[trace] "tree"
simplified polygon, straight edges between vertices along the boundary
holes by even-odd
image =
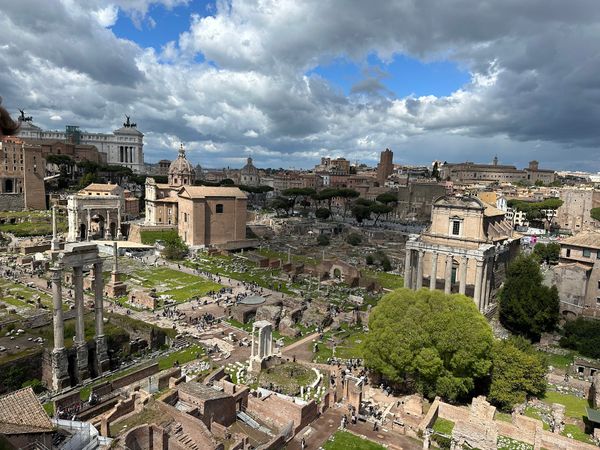
[[[387,205],[391,203],[393,204],[398,202],[398,197],[397,193],[393,192],[388,192],[379,195],[376,197],[376,201],[384,204]]]
[[[436,160],[433,166],[431,174],[431,178],[435,178],[438,182],[440,179],[440,175],[438,163]]]
[[[163,257],[169,260],[179,260],[183,259],[189,250],[187,246],[178,235],[166,237],[164,243],[164,249],[162,252]]]
[[[226,178],[222,180],[218,183],[222,186],[234,186],[235,184],[235,183],[232,179],[228,178]]]
[[[366,257],[366,264],[369,265],[373,265],[374,263],[374,258],[372,254],[368,254]]]
[[[319,202],[322,201],[327,201],[328,209],[331,214],[332,204],[332,200],[338,196],[338,190],[334,188],[326,188],[313,195],[313,199]]]
[[[339,197],[343,199],[344,206],[343,213],[343,217],[347,217],[346,216],[347,209],[351,200],[360,196],[359,192],[349,188],[341,188],[337,190],[337,197]]]
[[[362,241],[362,238],[360,234],[356,233],[351,233],[346,237],[346,242],[351,245],[354,246],[360,245]]]
[[[351,209],[351,213],[358,223],[362,223],[364,221],[362,220],[366,220],[370,219],[371,213],[371,208],[368,206],[363,205],[359,204],[355,204]]]
[[[560,245],[557,243],[551,243],[553,242],[547,244],[537,243],[534,248],[533,253],[535,255],[539,262],[545,262],[549,264],[553,263],[554,264],[558,262],[560,254]]]
[[[580,317],[576,319],[568,321],[564,325],[560,342],[561,347],[567,348],[575,350],[585,356],[597,359],[600,358],[600,321]]]
[[[540,268],[535,256],[518,256],[509,266],[504,286],[500,292],[499,313],[501,323],[509,330],[537,342],[543,332],[549,332],[555,329],[559,316],[559,298],[556,286],[549,287],[542,284],[543,278]]]
[[[595,220],[600,221],[600,207],[596,208],[592,208],[590,211],[590,216]]]
[[[373,225],[377,225],[376,224],[379,218],[382,214],[388,214],[392,211],[392,207],[381,203],[373,203],[370,207],[370,211],[374,214],[376,215]]]
[[[310,196],[315,195],[316,191],[312,188],[290,188],[282,191],[282,196],[290,198],[290,206],[292,213],[295,206],[298,197],[306,197]]]
[[[547,384],[545,379],[547,368],[545,358],[535,351],[529,342],[522,338],[512,338],[507,340],[499,340],[494,343],[492,354],[492,360],[493,364],[489,396],[489,400],[503,410],[510,411],[513,406],[525,402],[528,396],[543,397]]]
[[[78,186],[81,190],[82,189],[93,183],[97,182],[97,178],[95,173],[86,173],[86,174],[82,176],[79,182]]]
[[[328,236],[324,234],[320,234],[317,238],[317,244],[320,246],[327,246],[330,244],[330,240]]]
[[[327,208],[318,208],[315,212],[315,217],[321,220],[326,220],[330,217],[331,213]]]
[[[277,197],[271,201],[271,207],[276,210],[278,216],[280,211],[282,211],[286,214],[289,210],[291,201],[288,199],[284,197]]]
[[[367,367],[387,380],[407,388],[413,388],[429,398],[439,395],[450,401],[469,398],[476,384],[488,376],[491,367],[492,331],[485,318],[479,312],[471,299],[461,294],[447,295],[440,291],[399,289],[384,296],[372,311],[369,320],[369,330],[363,344],[363,353]]]

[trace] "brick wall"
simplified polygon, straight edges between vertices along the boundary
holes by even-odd
[[[179,422],[182,426],[185,433],[189,435],[194,441],[199,448],[206,449],[223,450],[224,448],[223,444],[220,444],[212,437],[210,432],[201,420],[178,410],[174,407],[160,400],[158,403],[160,409],[167,415],[173,417],[175,421]]]
[[[312,400],[304,405],[297,404],[280,398],[275,395],[271,395],[262,398],[258,398],[251,396],[248,397],[248,405],[247,409],[249,413],[274,424],[279,428],[283,428],[291,422],[294,422],[294,433],[296,433],[317,418],[318,414],[318,405]]]
[[[24,194],[20,193],[0,193],[0,210],[7,211],[20,211],[24,209]]]
[[[112,390],[115,390],[133,383],[155,374],[159,372],[159,367],[157,362],[152,365],[142,368],[120,378],[118,378],[112,381]]]

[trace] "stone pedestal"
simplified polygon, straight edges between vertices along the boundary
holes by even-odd
[[[88,361],[88,350],[85,342],[76,344],[76,358],[77,366],[76,371],[78,384],[89,378]]]
[[[70,386],[70,378],[68,372],[68,360],[66,348],[60,348],[58,349],[54,349],[51,354],[52,376],[52,389],[56,391]]]
[[[113,272],[111,274],[111,280],[107,283],[106,288],[106,292],[109,297],[116,298],[121,297],[127,295],[127,288],[126,284],[119,280],[119,273]]]
[[[110,363],[108,355],[107,348],[106,338],[103,334],[102,336],[96,336],[95,340],[96,342],[97,364],[98,372],[98,376],[110,369]]]

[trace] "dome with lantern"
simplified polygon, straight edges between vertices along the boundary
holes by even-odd
[[[192,185],[195,178],[195,171],[191,163],[187,160],[183,144],[180,145],[178,158],[171,163],[168,172],[168,179],[169,185],[174,186]]]

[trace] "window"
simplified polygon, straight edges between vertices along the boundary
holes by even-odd
[[[600,305],[600,297],[597,297],[596,299],[597,305]]]
[[[224,208],[223,204],[217,204],[215,209],[218,214],[222,213],[224,212]]]
[[[587,257],[587,258],[591,257],[591,250],[587,249],[584,249],[583,252],[583,257]]]
[[[571,249],[567,249],[566,252],[566,256],[569,257],[571,256]]]
[[[461,235],[460,234],[460,221],[456,220],[455,219],[452,223],[452,235],[457,236]]]
[[[600,291],[600,280],[596,283],[599,285],[597,287]]]
[[[598,251],[597,254],[597,259],[600,259],[600,251]]]

